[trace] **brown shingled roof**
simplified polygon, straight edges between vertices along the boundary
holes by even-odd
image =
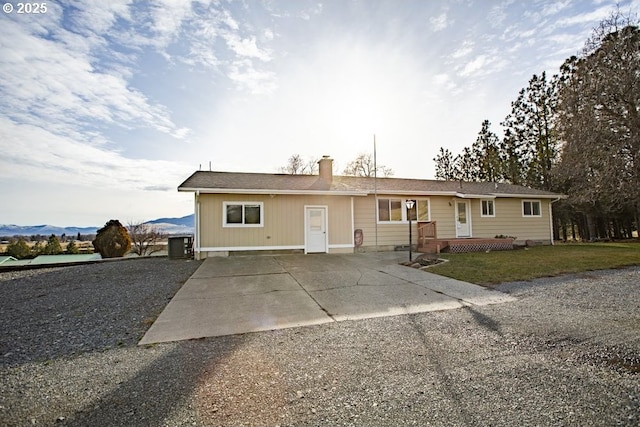
[[[374,193],[374,178],[346,176],[334,176],[331,184],[317,175],[301,175],[197,171],[188,178],[178,187],[178,191],[198,191],[206,193],[274,193],[307,194],[314,193],[352,195],[365,195]],[[457,195],[463,197],[527,196],[549,198],[562,197],[559,194],[505,183],[447,181],[394,178],[378,178],[375,183],[378,193],[383,194],[397,193],[426,195],[431,194]]]

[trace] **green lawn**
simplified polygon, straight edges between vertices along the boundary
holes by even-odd
[[[596,243],[574,244],[558,244],[554,246],[543,246],[531,248],[524,250],[504,251],[457,254],[441,254],[441,257],[449,260],[449,262],[430,267],[428,271],[438,274],[477,284],[488,285],[493,285],[504,282],[524,280],[592,270],[616,268],[633,265],[640,265],[640,243]]]

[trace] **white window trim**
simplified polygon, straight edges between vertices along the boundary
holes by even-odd
[[[264,227],[264,203],[256,201],[224,201],[222,204],[222,223],[223,228],[259,228]],[[260,206],[260,224],[237,224],[233,223],[231,224],[227,223],[227,205],[243,205],[243,209],[244,211],[244,206],[251,205],[255,206],[256,205]]]
[[[492,218],[496,217],[496,206],[495,199],[481,199],[480,202],[480,216],[483,217],[488,218]],[[483,203],[485,202],[490,202],[493,206],[493,214],[488,215],[490,214],[485,215],[483,211]]]
[[[521,204],[522,208],[522,216],[525,218],[538,218],[542,217],[542,205],[540,200],[530,199],[523,199]],[[538,203],[539,207],[539,214],[537,215],[533,214],[529,214],[529,215],[525,214],[525,209],[524,207],[526,202],[531,203]]]
[[[427,201],[428,217],[427,221],[431,221],[431,213],[430,198],[426,197],[418,197],[408,196],[404,198],[398,197],[391,197],[379,196],[376,200],[376,218],[377,224],[408,224],[406,200]],[[388,221],[380,220],[379,215],[379,207],[378,200],[400,200],[403,208],[401,213],[402,217],[401,221],[396,221],[390,220]],[[411,221],[418,222],[413,220]]]

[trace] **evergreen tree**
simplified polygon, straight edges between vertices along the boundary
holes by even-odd
[[[510,129],[507,129],[499,148],[499,156],[501,164],[502,174],[504,181],[517,185],[522,185],[524,181],[523,172],[525,170],[522,153],[521,145]]]
[[[455,160],[450,150],[441,147],[438,155],[433,160],[436,165],[436,170],[435,175],[436,179],[449,180],[457,180],[456,165]]]
[[[67,254],[79,254],[80,252],[79,248],[78,247],[75,243],[75,241],[71,240],[67,245],[65,252]]]
[[[52,234],[49,238],[47,243],[42,250],[42,254],[47,255],[54,255],[61,254],[63,251],[61,244],[58,237]]]
[[[31,256],[36,257],[44,253],[44,248],[40,240],[38,240],[31,249]]]
[[[502,176],[502,168],[499,150],[498,138],[496,134],[490,130],[491,124],[489,120],[484,120],[476,141],[472,147],[473,155],[478,164],[477,171],[477,180],[481,181],[496,182],[500,181]]]
[[[563,66],[559,110],[559,129],[565,142],[558,174],[571,197],[569,202],[586,216],[586,229],[582,232],[591,238],[612,237],[622,233],[620,225],[635,219],[636,229],[640,220],[640,118],[640,30],[629,17],[614,13],[595,30],[580,56],[568,59]]]
[[[27,244],[24,239],[19,239],[17,240],[12,240],[8,245],[6,251],[7,255],[11,256],[17,259],[21,259],[28,258],[31,254],[31,250]]]
[[[464,147],[462,154],[457,156],[455,160],[456,168],[456,174],[459,180],[466,181],[479,181],[479,169],[478,160],[473,151],[471,147]]]
[[[557,93],[557,79],[548,80],[545,71],[540,76],[535,75],[530,79],[528,87],[520,91],[516,100],[512,105],[512,110],[502,124],[505,128],[505,134],[510,138],[503,142],[502,158],[509,158],[513,163],[510,168],[516,167],[513,155],[517,153],[519,159],[518,163],[523,171],[522,177],[525,184],[538,189],[552,190],[551,171],[554,164],[558,157],[560,143],[555,130],[556,123]],[[505,148],[511,152],[505,153]],[[514,170],[509,174],[514,175]]]

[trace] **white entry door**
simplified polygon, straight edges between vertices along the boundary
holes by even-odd
[[[471,237],[471,230],[469,213],[469,201],[456,201],[456,213],[455,211],[456,219],[456,237]]]
[[[327,207],[306,207],[305,230],[305,253],[327,253],[327,225],[326,221],[327,215]]]

